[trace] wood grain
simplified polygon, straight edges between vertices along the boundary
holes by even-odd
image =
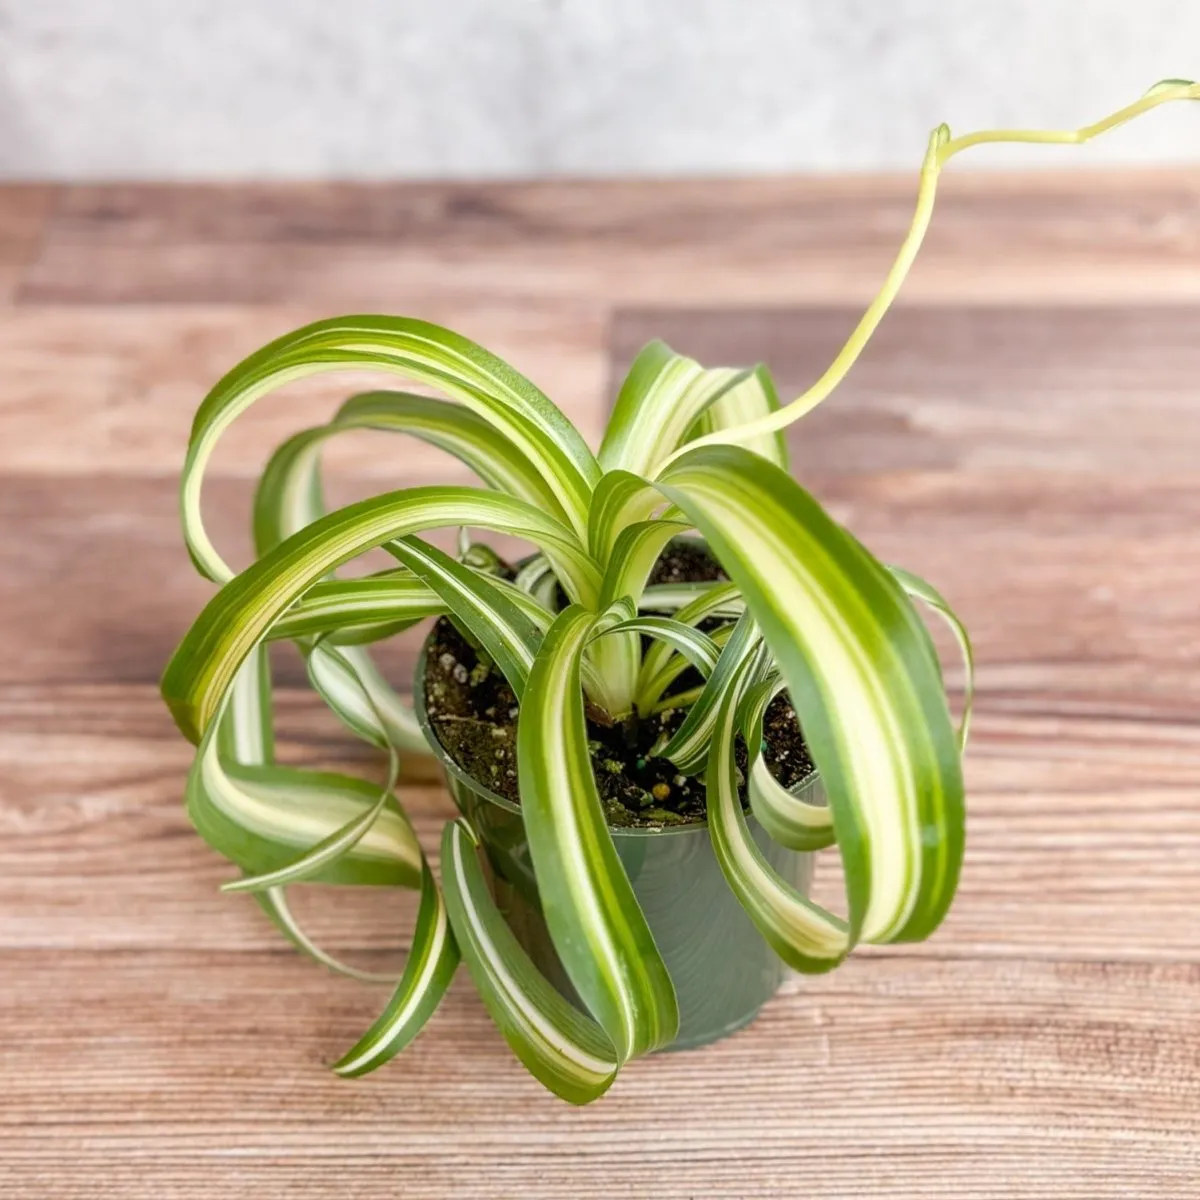
[[[51,956],[34,952],[7,956],[23,986],[0,997],[0,1012],[12,1039],[6,1062],[6,1100],[22,1120],[0,1128],[12,1183],[62,1196],[92,1195],[101,1174],[111,1195],[140,1194],[150,1172],[170,1180],[171,1196],[210,1196],[218,1190],[324,1195],[351,1182],[367,1195],[753,1197],[819,1194],[907,1196],[1187,1196],[1200,1162],[1193,1134],[1200,1093],[1200,1044],[1194,1022],[1200,979],[1195,965],[865,959],[773,1002],[746,1032],[703,1053],[662,1056],[623,1076],[605,1103],[575,1112],[547,1097],[512,1063],[474,996],[461,983],[400,1067],[358,1085],[336,1081],[322,1069],[380,1003],[377,993],[327,978],[286,953],[188,951]],[[46,1062],[54,1053],[53,1089],[47,1087]],[[220,1013],[220,1037],[208,1032]]]
[[[75,187],[66,190],[39,258],[22,282],[21,299],[39,303],[304,303],[332,311],[367,307],[406,312],[428,303],[471,305],[484,295],[510,305],[561,303],[758,305],[869,299],[912,216],[914,177],[772,179],[736,181],[409,185]],[[938,216],[907,294],[916,299],[1100,302],[1200,298],[1200,185],[1186,172],[1103,174],[979,174],[955,169],[941,183]]]
[[[337,310],[327,304],[265,308],[187,305],[178,306],[20,306],[6,313],[0,325],[0,355],[7,366],[0,407],[6,435],[0,443],[0,470],[58,476],[87,473],[175,475],[181,464],[192,415],[208,388],[247,353],[292,329]],[[456,327],[524,370],[594,437],[602,420],[601,399],[608,370],[605,313],[588,306],[445,305],[399,296],[384,311],[402,311]],[[217,473],[256,476],[272,448],[298,429],[328,420],[340,402],[357,389],[403,384],[378,373],[340,372],[295,383],[252,408],[222,442],[214,465]],[[333,467],[380,481],[401,470],[414,479],[440,478],[454,469],[452,459],[415,443],[398,442],[363,432],[337,439],[328,452]]]
[[[0,1194],[31,1197],[386,1196],[1180,1198],[1200,1195],[1200,812],[1200,610],[1197,598],[1200,186],[1192,173],[952,176],[914,284],[837,397],[792,431],[797,476],[878,553],[934,579],[972,626],[980,665],[978,714],[967,764],[971,818],[960,902],[931,943],[864,953],[830,978],[792,981],[749,1030],[713,1048],[636,1063],[601,1104],[575,1112],[545,1097],[510,1057],[464,981],[404,1060],[365,1082],[339,1083],[323,1067],[370,1019],[383,997],[298,961],[246,900],[217,893],[229,870],[192,835],[178,801],[190,754],[158,701],[154,683],[169,652],[208,595],[179,544],[174,488],[192,410],[206,387],[242,354],[295,324],[340,309],[405,311],[460,327],[528,371],[595,442],[615,380],[643,341],[658,335],[709,363],[767,361],[789,395],[820,372],[883,270],[909,214],[910,180],[872,178],[647,184],[0,187],[0,756]],[[299,384],[253,411],[219,451],[205,503],[215,540],[243,562],[253,475],[278,439],[326,415],[363,377],[341,376]],[[399,962],[413,922],[412,897],[313,889],[296,907],[329,946],[381,969]],[[299,661],[279,653],[281,751],[287,760],[379,776],[380,766],[305,691]],[[353,435],[329,454],[332,500],[459,475],[446,458],[386,436]],[[450,804],[437,782],[410,776],[402,797],[430,850]],[[411,675],[414,637],[382,653],[397,682]],[[816,887],[832,900],[838,873],[823,861]]]
[[[1200,406],[1194,401],[1200,370],[1200,306],[945,306],[900,306],[886,319],[832,403],[820,407],[789,431],[796,469],[806,477],[811,471],[878,475],[891,471],[953,471],[969,480],[984,472],[1086,475],[1094,489],[1095,474],[1191,477],[1200,436]],[[650,333],[706,362],[768,363],[784,398],[795,397],[819,376],[854,327],[862,310],[826,307],[622,312],[615,323],[612,388]]]
[[[0,305],[7,305],[28,273],[29,266],[39,257],[51,212],[60,195],[58,189],[45,185],[10,185],[0,188]]]

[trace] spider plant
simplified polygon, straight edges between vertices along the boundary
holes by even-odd
[[[181,731],[198,746],[185,797],[198,832],[243,873],[227,890],[250,892],[292,941],[330,967],[357,974],[310,941],[286,905],[286,887],[301,882],[406,887],[421,893],[409,960],[381,1017],[333,1069],[348,1076],[372,1070],[409,1043],[436,1008],[462,958],[495,1021],[521,1061],[554,1093],[578,1103],[600,1095],[625,1062],[672,1042],[679,1019],[674,987],[612,843],[589,760],[584,704],[620,723],[645,719],[683,666],[697,667],[706,682],[677,700],[687,718],[658,752],[684,774],[704,776],[710,843],[729,887],[773,951],[798,972],[830,971],[858,944],[921,941],[938,928],[955,894],[964,847],[963,751],[970,709],[970,647],[963,627],[932,585],[877,560],[788,473],[782,430],[827,397],[850,369],[897,293],[927,230],[941,167],[962,149],[988,142],[1082,142],[1166,101],[1200,96],[1196,85],[1170,80],[1100,122],[1076,131],[990,131],[954,138],[943,124],[929,139],[913,222],[881,289],[831,366],[801,397],[782,405],[766,369],[707,369],[655,341],[632,364],[597,452],[529,380],[467,338],[416,319],[361,315],[322,321],[278,338],[219,380],[196,414],[182,479],[183,535],[198,571],[219,585],[163,674],[162,693]],[[428,617],[447,615],[489,655],[518,698],[517,751],[521,812],[550,936],[586,1012],[567,1002],[533,966],[493,901],[477,854],[478,833],[465,818],[448,823],[441,840],[441,888],[393,790],[401,755],[424,748],[413,714],[370,660],[369,645]],[[445,398],[386,390],[353,397],[328,424],[298,433],[275,452],[259,483],[252,517],[258,560],[235,575],[211,541],[200,510],[204,469],[221,434],[252,403],[286,382],[320,372],[367,367],[413,380]],[[390,754],[385,787],[342,775],[302,771],[274,763],[267,644],[281,638],[298,644],[317,692],[352,730]],[[430,486],[394,491],[325,513],[319,476],[322,444],[344,431],[365,428],[404,432],[458,456],[487,486]],[[829,800],[818,806],[776,783],[758,751],[764,705],[782,689],[790,696]],[[743,801],[774,840],[798,851],[836,845],[845,879],[845,915],[827,912],[777,875],[751,836]],[[697,530],[731,582],[648,590],[649,572],[670,539]],[[500,531],[531,543],[536,554],[512,581],[474,546],[453,558],[420,536],[437,527]],[[955,726],[935,651],[916,602],[948,619],[966,658],[966,703]],[[339,578],[339,567],[378,546],[393,555],[396,568],[363,577]],[[734,750],[746,745],[745,779]]]

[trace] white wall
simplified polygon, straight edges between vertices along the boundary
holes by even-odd
[[[944,118],[957,130],[1000,123],[1076,125],[1117,107],[1163,76],[1200,77],[1200,0],[505,0],[0,0],[0,174],[10,177],[392,177],[698,173],[913,167],[930,128]],[[988,151],[988,161],[1070,164],[1200,159],[1200,104],[1189,111],[1165,111],[1087,150]]]

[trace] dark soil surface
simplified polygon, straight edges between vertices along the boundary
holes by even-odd
[[[473,777],[503,797],[518,803],[515,735],[518,704],[502,673],[467,641],[448,619],[438,620],[426,656],[426,708],[437,737],[449,755]],[[648,754],[663,733],[670,733],[683,721],[684,710],[668,710],[652,718],[621,726],[602,723],[589,714],[588,730],[594,773],[610,826],[658,827],[703,821],[706,810],[703,778],[683,776],[669,761]],[[779,696],[768,709],[764,723],[765,758],[774,776],[788,786],[809,775],[814,768],[787,696]],[[717,563],[696,543],[675,542],[664,553],[651,576],[651,583],[699,582],[726,578]],[[681,675],[671,690],[684,691],[702,682],[697,672],[689,670]]]

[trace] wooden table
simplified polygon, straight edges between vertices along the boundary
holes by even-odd
[[[862,953],[833,976],[791,985],[746,1032],[710,1049],[635,1063],[600,1104],[577,1111],[548,1098],[516,1064],[461,978],[430,1028],[400,1060],[365,1082],[338,1082],[324,1067],[371,1020],[383,997],[300,960],[243,899],[217,894],[230,871],[191,834],[180,803],[190,753],[157,700],[156,676],[209,589],[191,571],[177,532],[175,484],[191,413],[208,384],[261,341],[321,314],[377,310],[416,314],[460,328],[526,370],[595,440],[620,366],[653,334],[712,363],[767,360],[790,393],[821,369],[877,283],[908,219],[913,179],[525,186],[15,187],[0,190],[0,590],[0,1193],[7,1197],[761,1197],[1200,1197],[1200,180],[1195,173],[1018,176],[954,173],[906,296],[840,394],[794,431],[796,473],[879,554],[934,579],[973,627],[980,662],[978,719],[969,757],[969,849],[958,907],[929,945]],[[217,534],[241,549],[252,476],[278,439],[324,417],[356,381],[325,379],[263,403],[227,439],[208,496]],[[394,963],[413,919],[409,897],[332,895],[301,906],[327,944],[370,964]],[[335,497],[462,474],[417,444],[362,435],[331,454]],[[292,660],[281,663],[283,752],[291,761],[379,769],[311,699]],[[413,780],[403,795],[430,849],[449,803],[438,786]],[[395,671],[412,667],[408,642],[390,652]]]

